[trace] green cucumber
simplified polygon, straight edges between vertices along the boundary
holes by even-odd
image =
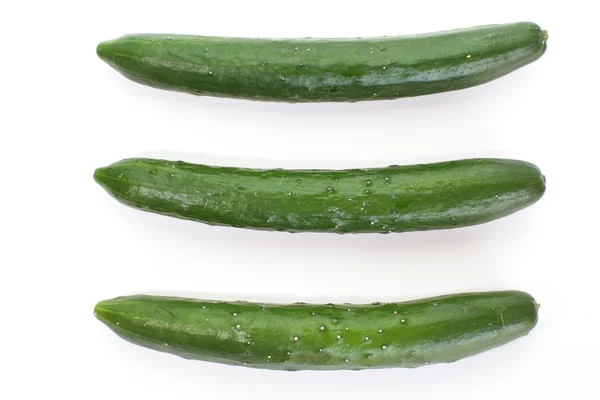
[[[520,22],[406,36],[342,39],[337,38],[269,39],[157,34],[135,34],[100,43],[97,47],[99,57],[132,81],[156,88],[200,95],[258,100],[292,102],[356,101],[401,98],[464,89],[485,83],[510,73],[540,58],[546,50],[547,33],[534,23]]]
[[[535,165],[523,161],[500,159],[469,159],[426,164],[366,169],[336,170],[290,170],[276,169],[266,170],[210,166],[162,160],[137,158],[123,160],[95,171],[94,178],[111,195],[124,204],[141,210],[204,223],[252,229],[297,232],[325,232],[348,233],[376,232],[383,233],[456,228],[485,223],[508,215],[535,203],[545,192],[545,178]]]
[[[143,295],[120,297],[99,302],[95,308],[95,315],[120,337],[137,345],[191,359],[264,369],[296,370],[309,369],[315,370],[360,369],[401,367],[412,368],[430,364],[453,362],[505,344],[529,333],[537,323],[538,305],[529,294],[518,291],[489,292],[455,294],[400,303],[375,303],[366,305],[264,304],[245,302],[226,302]]]

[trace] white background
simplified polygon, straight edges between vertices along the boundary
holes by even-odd
[[[98,1],[13,2],[0,5],[1,135],[2,268],[0,333],[2,346],[0,398],[123,399],[362,399],[366,398],[469,399],[594,398],[598,353],[597,250],[598,197],[597,180],[598,45],[589,2],[432,0],[424,2],[380,1],[190,1],[110,0]],[[149,293],[235,300],[329,302],[401,301],[438,294],[515,288],[531,293],[541,305],[539,325],[525,338],[460,362],[415,369],[294,373],[248,369],[186,360],[134,346],[117,337],[93,316],[93,306],[100,300],[128,294]],[[91,179],[95,168],[132,156],[149,156],[210,164],[255,167],[314,168],[369,167],[474,157],[518,158],[536,163],[547,177],[547,194],[535,205],[510,217],[480,226],[449,231],[382,235],[287,234],[212,227],[133,210],[116,202]],[[128,81],[95,56],[98,42],[128,33],[149,32],[272,37],[328,37],[397,35],[524,20],[534,21],[549,31],[548,51],[540,60],[510,75],[477,88],[418,98],[350,104],[279,104],[194,97],[145,87]]]

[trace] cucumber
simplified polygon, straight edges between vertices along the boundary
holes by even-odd
[[[143,295],[127,296],[99,302],[94,309],[96,317],[122,338],[137,345],[191,359],[257,368],[287,370],[323,370],[384,368],[399,367],[413,368],[431,364],[453,362],[505,344],[529,333],[537,323],[538,305],[529,294],[518,291],[490,292],[455,294],[400,303],[376,303],[364,305],[320,305],[300,303],[288,305],[214,301]]]
[[[384,233],[456,228],[485,223],[508,215],[535,203],[545,192],[545,178],[535,165],[523,161],[500,159],[471,159],[405,166],[391,166],[384,168],[337,170],[290,170],[276,169],[266,170],[226,167],[218,167],[153,159],[126,159],[95,171],[94,178],[111,195],[122,203],[141,210],[213,225],[222,225],[242,228],[293,232]]]
[[[433,33],[404,36],[363,38],[271,39],[158,34],[142,34],[128,35],[100,43],[97,47],[98,56],[130,80],[151,87],[200,95],[268,101],[297,102],[353,101],[388,99],[423,95],[469,88],[499,78],[540,58],[546,50],[547,33],[534,23],[521,22],[508,24],[491,25]]]

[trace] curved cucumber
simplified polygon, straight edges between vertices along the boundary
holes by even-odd
[[[94,179],[117,200],[137,209],[213,225],[223,225],[243,228],[297,232],[325,232],[348,233],[375,232],[383,233],[454,228],[479,224],[506,216],[532,204],[542,197],[545,190],[545,179],[537,167],[527,162],[501,159],[470,159],[418,165],[365,169],[339,170],[264,170],[210,166],[151,159],[126,159],[95,171]]]
[[[214,301],[140,295],[101,301],[95,306],[95,315],[119,336],[137,345],[191,359],[258,368],[290,370],[312,369],[321,370],[403,367],[412,368],[429,364],[453,362],[504,344],[529,333],[537,323],[537,304],[529,294],[516,291],[503,291],[449,295],[401,303],[376,303],[365,305],[319,305],[299,303],[288,305]]]
[[[201,95],[259,100],[294,102],[355,101],[402,98],[463,89],[482,84],[503,76],[540,58],[546,50],[547,33],[534,23],[522,22],[406,36],[345,39],[267,39],[156,34],[128,35],[98,44],[97,51],[99,57],[132,81],[157,88]]]

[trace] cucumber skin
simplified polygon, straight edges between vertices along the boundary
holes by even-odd
[[[247,367],[278,370],[323,370],[391,368],[396,367],[413,368],[431,364],[453,362],[505,344],[529,333],[537,323],[538,305],[529,294],[517,291],[466,293],[435,297],[402,303],[376,303],[365,305],[263,304],[244,302],[225,302],[142,295],[122,297],[99,302],[94,309],[96,317],[122,338],[134,344],[185,358]]]
[[[199,95],[269,101],[294,102],[347,102],[388,99],[417,96],[469,88],[497,79],[540,58],[546,51],[547,33],[534,23],[521,22],[508,24],[491,25],[433,33],[405,36],[346,39],[270,39],[154,34],[128,35],[100,43],[97,47],[98,56],[126,77],[135,82],[156,88]]]
[[[251,229],[294,232],[385,233],[457,228],[484,223],[509,215],[536,202],[545,193],[545,178],[535,165],[523,161],[499,159],[469,159],[436,163],[382,168],[342,170],[265,170],[209,166],[162,160],[137,158],[123,160],[95,171],[94,178],[109,194],[122,203],[141,210],[212,225],[220,225]]]

